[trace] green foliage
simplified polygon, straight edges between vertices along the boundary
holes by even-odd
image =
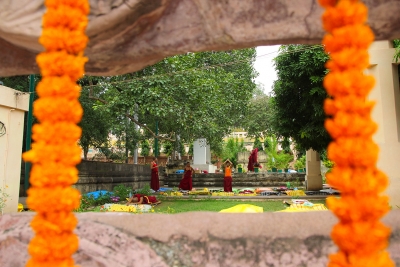
[[[257,148],[259,150],[257,151],[262,151],[264,150],[261,142],[258,137],[256,137],[253,144],[253,148]]]
[[[113,190],[113,195],[116,196],[120,197],[121,200],[123,200],[128,197],[129,197],[130,193],[132,192],[131,188],[127,187],[123,185],[117,185]]]
[[[303,156],[297,159],[294,165],[294,166],[298,171],[298,169],[302,169],[306,167],[306,157],[304,154]]]
[[[141,142],[141,155],[144,156],[149,156],[150,152],[150,145],[148,141],[149,140],[145,140]]]
[[[289,167],[289,164],[292,160],[293,162],[293,155],[288,154],[284,153],[278,153],[275,159],[276,163],[276,167],[279,169],[284,169]]]
[[[82,134],[79,143],[83,150],[84,154],[84,159],[88,159],[87,158],[88,151],[90,147],[99,148],[106,146],[107,148],[108,137],[110,130],[110,120],[107,113],[94,109],[93,101],[89,99],[89,92],[84,90],[81,94],[79,99],[83,109],[83,115],[82,119],[78,125],[82,128]],[[80,82],[81,86],[85,84],[85,81],[83,78]]]
[[[136,189],[134,192],[137,194],[151,195],[149,194],[151,194],[151,190],[150,185],[145,185],[144,187],[140,189]]]
[[[400,39],[395,39],[394,41],[393,39],[393,43],[395,50],[396,48],[396,52],[394,56],[394,61],[397,62],[400,60]],[[400,70],[399,71],[400,73]]]
[[[155,120],[159,121],[159,131],[161,135],[180,135],[182,142],[189,143],[200,137],[206,138],[212,149],[229,131],[230,127],[237,125],[242,119],[241,115],[245,112],[247,107],[246,103],[252,96],[255,86],[253,81],[257,74],[253,67],[256,54],[254,47],[249,49],[192,53],[170,57],[163,60],[138,72],[112,77],[101,77],[96,84],[95,96],[105,101],[96,101],[97,108],[105,110],[113,118],[123,117],[127,114],[133,115],[136,111],[138,122],[142,125],[155,125]],[[141,140],[152,138],[151,132],[144,130]],[[89,86],[82,89],[89,90]],[[121,120],[120,125],[125,125]]]
[[[167,155],[168,156],[170,156],[172,154],[173,150],[173,144],[169,141],[165,141],[163,144],[163,153]]]
[[[189,148],[188,154],[192,156],[193,156],[193,143],[190,143]]]
[[[292,154],[292,152],[290,146],[291,142],[290,144],[290,139],[286,137],[285,136],[281,142],[280,141],[281,145],[281,146],[284,152],[288,154]]]
[[[105,194],[100,194],[98,198],[95,199],[95,205],[103,205],[107,203],[111,203],[111,198],[112,194],[111,193],[107,193]]]
[[[75,211],[76,212],[82,212],[87,211],[95,206],[96,206],[96,201],[93,196],[88,197],[87,195],[82,195],[81,197],[79,209],[78,207]]]
[[[285,45],[280,47],[280,53],[274,60],[278,78],[274,83],[272,97],[270,104],[272,109],[270,122],[274,131],[279,136],[287,138],[292,138],[296,143],[298,148],[302,150],[307,150],[311,148],[317,151],[321,151],[326,148],[330,140],[330,138],[324,127],[325,115],[323,109],[323,102],[327,95],[323,87],[323,79],[326,73],[325,64],[329,57],[324,53],[323,46],[297,45]]]
[[[247,135],[251,137],[260,137],[266,135],[272,131],[270,122],[271,118],[271,98],[262,92],[256,94],[248,103],[247,109],[243,119],[240,124],[247,132]]]
[[[239,139],[237,138],[228,138],[227,142],[224,144],[222,154],[222,158],[224,162],[227,159],[229,159],[233,164],[235,167],[237,164],[237,157],[239,152],[247,151],[245,149],[243,141],[239,141]]]

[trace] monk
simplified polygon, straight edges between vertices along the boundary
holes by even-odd
[[[192,176],[194,172],[194,169],[190,166],[190,162],[187,162],[185,167],[182,179],[180,182],[179,187],[179,189],[183,190],[187,190],[191,191],[192,189]]]
[[[228,159],[224,162],[225,169],[224,180],[224,192],[232,192],[232,166],[233,166],[232,162]]]
[[[151,166],[151,181],[150,186],[154,191],[158,191],[160,189],[159,180],[159,175],[158,170],[157,159],[158,158],[154,157],[152,162],[151,163],[150,168]]]
[[[154,196],[148,196],[141,194],[135,194],[130,198],[129,198],[127,203],[126,204],[126,205],[133,204],[146,204],[155,205],[161,203],[161,201],[157,200],[158,199]]]

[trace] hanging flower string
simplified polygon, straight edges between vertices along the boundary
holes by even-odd
[[[72,233],[78,221],[72,211],[79,206],[80,198],[80,192],[70,186],[78,180],[78,172],[75,166],[80,162],[81,151],[77,144],[81,134],[81,130],[76,124],[80,121],[82,114],[82,109],[78,100],[81,88],[75,83],[84,73],[84,65],[87,60],[83,55],[83,51],[88,41],[85,32],[88,21],[89,5],[87,0],[45,0],[47,11],[43,17],[43,31],[39,41],[44,46],[45,51],[37,56],[37,62],[40,68],[42,79],[36,88],[39,98],[34,104],[34,115],[41,122],[32,128],[34,142],[30,151],[24,153],[23,159],[33,163],[30,179],[31,187],[28,191],[27,205],[37,213],[31,223],[32,228],[36,234],[30,243],[28,249],[31,257],[26,266],[54,267],[59,266],[75,266],[71,255],[78,249],[78,237]]]
[[[329,207],[339,219],[339,223],[334,226],[331,236],[340,249],[336,254],[330,255],[330,261],[329,266],[389,267],[394,265],[385,249],[388,244],[390,229],[382,224],[379,220],[389,209],[387,197],[380,195],[386,187],[388,182],[387,178],[376,166],[378,155],[378,147],[371,139],[378,126],[371,120],[371,113],[374,103],[366,99],[374,84],[374,77],[362,73],[369,65],[368,49],[373,40],[374,36],[370,28],[365,24],[367,19],[367,7],[358,0],[319,0],[320,4],[326,8],[323,18],[323,26],[328,33],[323,40],[325,48],[331,59],[325,64],[329,71],[323,82],[328,94],[333,98],[325,100],[324,108],[327,115],[332,116],[324,123],[333,140],[328,149],[328,157],[336,163],[331,173],[327,174],[328,183],[339,190],[341,194],[341,198],[328,198]]]

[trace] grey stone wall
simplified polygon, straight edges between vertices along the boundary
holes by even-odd
[[[112,191],[114,187],[120,184],[133,188],[140,188],[150,183],[151,174],[149,166],[145,165],[140,165],[116,163],[88,161],[82,161],[77,167],[79,171],[79,179],[75,186],[81,193],[85,193],[100,190],[105,190]]]
[[[259,173],[235,173],[232,175],[233,183],[233,187],[272,187],[285,186],[286,182],[297,183],[295,182],[304,183],[305,181],[305,173],[272,173],[263,172]],[[192,179],[193,183],[193,187],[223,187],[224,173],[199,174],[194,174]],[[164,183],[171,187],[178,187],[179,183],[182,178],[182,174],[169,174],[167,179],[165,177]]]
[[[74,185],[82,194],[100,190],[105,190],[112,191],[114,187],[121,184],[136,189],[150,184],[151,174],[150,169],[148,165],[139,165],[118,163],[91,161],[82,161],[77,167],[79,171],[79,181]],[[26,193],[24,189],[24,168],[21,172],[20,192],[20,196],[26,196]],[[163,186],[163,175],[164,167],[159,167],[160,181],[160,185]]]

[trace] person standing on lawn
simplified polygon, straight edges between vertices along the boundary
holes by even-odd
[[[182,179],[180,182],[179,187],[179,189],[183,190],[187,190],[191,191],[192,189],[192,178],[194,171],[194,169],[190,166],[190,162],[187,162],[185,167]]]
[[[233,166],[232,162],[228,159],[224,162],[225,169],[224,178],[224,192],[232,192],[232,166]]]
[[[150,167],[151,167],[151,181],[150,186],[154,191],[158,191],[160,189],[159,180],[159,175],[158,170],[157,159],[158,158],[154,157]]]

